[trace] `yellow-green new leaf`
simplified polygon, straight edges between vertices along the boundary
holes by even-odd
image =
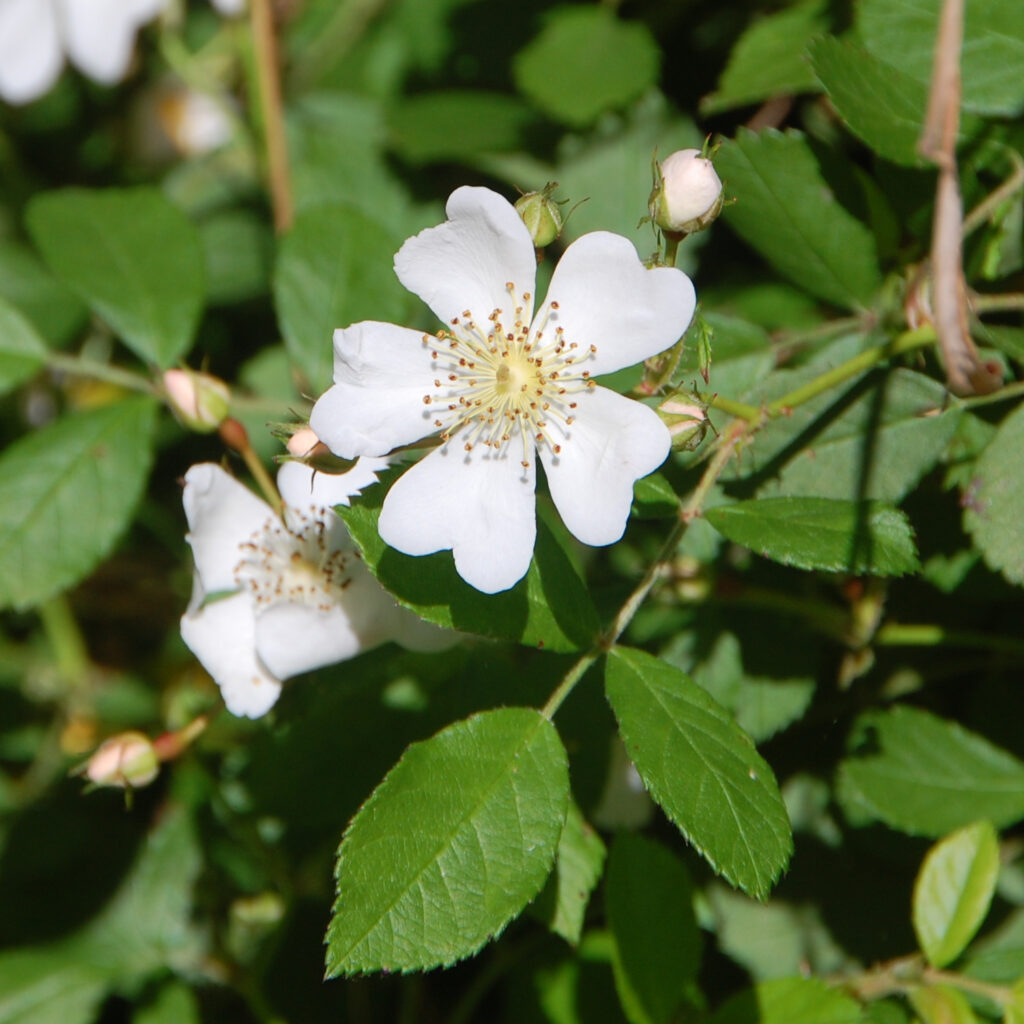
[[[978,1024],[978,1020],[964,996],[959,991],[948,986],[934,986],[916,990],[910,994],[910,1001],[922,1024]]]
[[[999,871],[998,837],[990,821],[980,821],[954,832],[933,846],[925,858],[915,884],[913,900],[913,923],[921,948],[932,966],[944,967],[956,959],[975,935],[987,913],[994,893]]]

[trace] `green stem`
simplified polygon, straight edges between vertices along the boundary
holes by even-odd
[[[936,337],[934,328],[929,325],[905,332],[884,344],[865,351],[763,407],[758,407],[716,395],[706,399],[708,406],[744,420],[753,425],[788,414],[796,407],[809,401],[848,379],[883,362],[905,353],[934,344]]]
[[[990,404],[1015,398],[1024,395],[1024,381],[1019,381],[1008,385],[990,394],[973,396],[960,400],[960,404],[964,407],[969,408]]]
[[[995,635],[973,630],[951,630],[936,624],[910,624],[890,623],[879,628],[873,640],[878,646],[913,646],[917,647],[940,646],[978,648],[995,652],[1024,656],[1024,640],[1016,637]]]
[[[761,408],[727,398],[721,395],[715,394],[709,398],[705,399],[709,407],[717,409],[732,416],[746,420],[749,424],[755,424],[763,418],[763,409]]]
[[[86,679],[92,666],[85,642],[66,596],[61,594],[41,604],[37,609],[47,638],[52,648],[59,673],[62,679],[72,686]]]
[[[45,357],[47,364],[53,369],[77,376],[90,378],[103,381],[138,392],[159,397],[161,392],[151,379],[138,373],[76,355],[48,351]]]
[[[796,407],[807,402],[840,383],[862,372],[899,355],[934,344],[936,337],[935,329],[929,325],[905,332],[883,345],[865,351],[767,405],[765,412],[770,419],[787,413]]]
[[[663,231],[664,249],[663,262],[665,266],[674,267],[676,264],[679,246],[686,234],[682,232]]]
[[[1002,147],[1013,165],[1013,170],[1008,178],[982,201],[963,219],[962,232],[965,237],[983,224],[999,205],[1024,188],[1024,159],[1011,147]]]
[[[989,312],[1024,310],[1024,293],[986,294],[972,293],[970,304],[973,311],[978,314]]]
[[[653,587],[665,574],[671,559],[690,522],[698,516],[707,495],[730,458],[736,446],[748,430],[748,423],[735,421],[722,438],[697,487],[680,509],[679,517],[641,581],[622,605],[612,622],[595,643],[570,669],[553,692],[540,712],[547,718],[551,719],[588,669],[606,652],[611,649],[625,630]]]

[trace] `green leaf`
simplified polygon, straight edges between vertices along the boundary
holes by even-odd
[[[917,152],[916,146],[921,134],[927,105],[927,87],[895,66],[884,63],[853,42],[824,36],[813,42],[808,51],[812,67],[838,113],[857,136],[884,158],[905,166],[922,166],[926,163]]]
[[[172,981],[161,986],[152,1000],[135,1011],[132,1017],[132,1024],[201,1024],[198,1002],[191,988],[180,982]]]
[[[842,394],[830,391],[771,421],[737,463],[735,472],[749,478],[761,497],[795,495],[857,501],[867,499],[898,503],[937,462],[955,432],[961,413],[954,407],[946,408],[946,390],[939,382],[909,370],[899,369],[885,373],[880,372],[851,382]],[[823,367],[773,375],[771,386],[757,400],[771,400],[821,374]]]
[[[818,978],[785,978],[765,982],[730,999],[709,1019],[708,1024],[859,1024],[864,1012],[855,1000]]]
[[[197,970],[202,953],[201,941],[190,920],[191,889],[200,866],[200,857],[190,819],[180,806],[171,806],[145,842],[133,868],[105,910],[80,930],[49,945],[0,952],[0,1024],[93,1024],[97,1006],[114,985],[138,982],[173,965],[183,970]]]
[[[96,1010],[106,994],[110,980],[105,970],[83,963],[69,962],[66,948],[56,944],[49,947],[18,949],[0,952],[0,1024],[93,1024],[96,1018]]]
[[[605,846],[597,832],[587,823],[574,800],[570,800],[565,823],[559,842],[555,868],[538,898],[531,907],[532,914],[572,945],[577,945],[581,938],[585,913],[590,896],[600,878],[606,855]]]
[[[393,272],[393,258],[401,241],[382,225],[356,208],[337,204],[322,204],[304,208],[281,245],[273,280],[275,304],[288,353],[305,374],[316,393],[331,385],[333,373],[333,330],[366,319],[403,323],[411,300]]]
[[[505,94],[463,90],[459,91],[436,91],[418,96],[408,96],[391,112],[389,124],[393,147],[404,159],[417,164],[446,160],[472,160],[483,154],[516,150],[522,146],[524,133],[535,119],[533,112],[521,100]]]
[[[1018,0],[986,0],[966,4],[961,58],[962,100],[964,109],[978,114],[1013,117],[1024,110],[1024,77],[1007,71],[1024,63],[1024,13]],[[925,85],[930,81],[941,0],[862,0],[856,6],[856,28],[868,49],[877,57]]]
[[[919,945],[933,967],[942,968],[956,960],[977,932],[989,910],[999,873],[999,850],[997,833],[988,821],[979,821],[947,836],[929,850],[916,879],[913,897],[912,918]]]
[[[635,834],[624,832],[617,835],[609,858],[605,900],[609,926],[615,940],[615,977],[621,1003],[633,1024],[667,1024],[674,1017],[696,977],[701,958],[701,941],[694,914],[692,881],[683,863],[661,845]]]
[[[1024,763],[959,725],[915,708],[899,705],[886,712],[871,712],[861,717],[853,743],[866,742],[865,754],[849,756],[841,763],[838,782],[840,801],[909,834],[938,837],[984,816],[1000,829],[1024,818]]]
[[[266,221],[254,213],[241,210],[227,210],[210,217],[199,225],[200,240],[204,251],[208,296],[210,305],[233,304],[260,297],[268,290],[275,242]]]
[[[109,551],[132,518],[152,461],[151,441],[155,419],[155,404],[148,398],[132,398],[90,411],[68,416],[13,443],[0,456],[0,607],[26,608],[77,582],[91,571]]]
[[[735,140],[724,142],[716,157],[716,169],[726,183],[727,194],[738,200],[725,208],[724,219],[740,236],[763,255],[780,272],[816,296],[846,309],[866,308],[881,281],[874,240],[870,230],[848,212],[833,195],[804,136],[798,132],[765,131],[759,135],[741,128]]]
[[[380,970],[418,970],[450,964],[471,955],[501,931],[539,891],[551,868],[565,818],[569,793],[567,758],[554,726],[535,709],[503,708],[472,716],[409,748],[351,822],[338,853],[337,898],[327,936],[328,976]]]
[[[750,676],[744,668],[739,641],[733,633],[725,632],[719,635],[706,659],[692,671],[695,682],[709,692],[716,701],[733,714],[739,726],[756,742],[766,740],[802,716],[813,698],[815,687],[814,679],[808,676],[784,678]]]
[[[46,347],[33,325],[12,305],[0,297],[0,394],[5,394],[33,376],[45,365]]]
[[[390,548],[382,541],[376,528],[385,487],[374,487],[353,501],[351,507],[338,509],[371,572],[404,605],[428,621],[450,628],[566,653],[590,645],[601,626],[590,595],[550,529],[539,519],[534,556],[526,577],[509,590],[495,595],[484,595],[463,581],[457,574],[449,551],[414,558]]]
[[[878,502],[854,502],[820,498],[779,497],[752,500],[706,509],[705,518],[728,539],[772,560],[802,569],[880,575],[898,576],[919,570],[913,533],[907,515],[892,507]]]
[[[78,297],[54,277],[30,248],[11,239],[0,239],[0,294],[21,312],[48,343],[59,346],[65,343],[81,328],[87,317],[87,310]]]
[[[304,95],[289,102],[286,122],[289,156],[292,162],[294,196],[297,210],[301,214],[307,207],[330,203],[355,207],[400,237],[440,219],[433,213],[425,218],[415,215],[408,193],[385,158],[387,131],[381,104],[368,97],[348,92],[331,91]]]
[[[728,713],[681,671],[644,652],[617,647],[607,656],[606,691],[628,751],[650,793],[695,848],[731,883],[762,899],[787,863],[793,847],[788,818],[772,771]]]
[[[28,230],[51,268],[143,359],[166,369],[187,352],[193,339],[204,301],[203,254],[196,230],[187,217],[155,188],[95,191],[71,189],[40,194],[30,202],[27,213]]]
[[[935,985],[911,990],[909,994],[910,1001],[922,1024],[978,1024],[978,1020],[964,995],[956,989],[945,985]]]
[[[964,525],[989,566],[1000,573],[1013,584],[1024,584],[1024,518],[1020,515],[1024,502],[1024,471],[1020,456],[1024,443],[1024,406],[1019,406],[1006,417],[974,466],[970,483],[970,500],[965,502]]]
[[[635,482],[634,489],[634,498],[631,515],[643,519],[671,518],[679,514],[680,501],[671,485],[660,473],[654,473]]]
[[[562,7],[553,12],[542,31],[514,58],[513,71],[518,89],[549,116],[570,126],[581,127],[588,125],[606,110],[623,106],[640,95],[657,81],[660,50],[647,28],[642,23],[620,21],[606,6]]]
[[[746,29],[734,45],[715,92],[703,98],[700,104],[701,112],[706,115],[758,102],[772,98],[817,90],[817,82],[803,55],[807,42],[828,29],[827,4],[820,0],[807,0],[775,13],[758,18]]]

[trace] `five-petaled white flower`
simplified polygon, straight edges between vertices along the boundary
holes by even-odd
[[[669,431],[652,409],[595,384],[595,377],[636,363],[671,347],[689,326],[696,303],[691,281],[676,268],[645,268],[629,240],[607,232],[588,233],[568,247],[553,274],[546,300],[535,307],[535,253],[529,232],[511,204],[488,188],[462,187],[449,197],[446,222],[408,239],[394,258],[398,279],[428,304],[446,326],[437,336],[370,320],[335,332],[335,383],[315,405],[310,425],[333,452],[344,457],[379,456],[436,432],[442,442],[391,486],[379,518],[379,534],[391,547],[416,556],[451,548],[459,575],[479,590],[490,594],[512,587],[528,570],[535,541],[535,455],[539,453],[553,500],[570,532],[586,544],[607,545],[622,537],[636,480],[658,468],[670,450]]]
[[[132,55],[136,32],[164,8],[169,0],[0,0],[0,96],[12,104],[27,103],[44,95],[56,81],[62,69],[65,56],[87,76],[103,84],[112,84],[125,77]]]
[[[180,627],[185,642],[220,687],[228,710],[239,716],[259,717],[276,702],[285,678],[353,656],[390,639],[414,650],[435,650],[451,644],[456,636],[423,622],[397,604],[374,579],[356,553],[342,520],[332,509],[377,479],[375,473],[387,463],[378,460],[360,460],[347,474],[320,474],[295,461],[282,465],[277,481],[285,507],[283,520],[264,502],[214,463],[195,464],[187,471],[183,498],[195,566],[193,595]]]

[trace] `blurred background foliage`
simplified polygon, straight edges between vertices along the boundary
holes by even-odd
[[[897,581],[801,571],[756,557],[698,520],[685,537],[671,576],[635,618],[627,639],[688,672],[736,716],[778,775],[797,838],[792,867],[767,903],[729,890],[635,790],[612,799],[609,780],[624,774],[612,715],[590,678],[558,714],[578,805],[605,837],[642,828],[662,849],[620,837],[575,945],[544,927],[543,900],[476,957],[444,972],[323,981],[323,937],[333,897],[333,857],[347,822],[408,744],[479,708],[544,702],[571,662],[570,657],[475,640],[437,657],[383,647],[289,685],[269,719],[233,719],[177,634],[191,584],[179,479],[192,462],[222,458],[221,442],[144,411],[110,429],[146,442],[76,513],[89,548],[66,579],[1,542],[0,732],[0,1024],[442,1021],[590,1022],[700,1020],[732,996],[715,1021],[909,1021],[911,1011],[891,999],[860,1006],[821,985],[815,1013],[801,1017],[783,988],[752,1004],[751,983],[850,970],[914,950],[909,893],[929,840],[981,816],[1007,831],[990,934],[970,955],[966,973],[996,984],[1024,976],[1024,881],[1017,858],[1024,799],[1020,533],[1016,523],[971,525],[979,457],[1023,497],[1012,403],[977,404],[920,429],[919,409],[943,407],[942,371],[930,353],[882,382],[876,373],[767,428],[722,478],[708,505],[773,494],[849,497],[849,474],[864,474],[863,437],[879,435],[879,479],[865,492],[903,507],[914,526],[922,571]],[[393,276],[390,259],[405,237],[443,219],[443,199],[459,184],[485,184],[509,196],[554,181],[576,208],[559,246],[597,227],[626,234],[646,257],[658,247],[645,216],[652,156],[726,137],[718,169],[736,206],[680,250],[714,334],[710,392],[759,404],[903,329],[906,283],[928,250],[935,175],[912,147],[926,97],[936,4],[920,28],[912,4],[672,0],[596,4],[519,0],[283,0],[276,4],[295,224],[276,237],[267,187],[254,50],[247,19],[225,21],[203,2],[179,3],[140,34],[130,79],[105,89],[68,70],[48,96],[23,108],[0,104],[0,327],[8,340],[26,323],[47,348],[0,340],[0,431],[6,443],[125,397],[115,370],[189,360],[233,384],[233,408],[265,460],[282,450],[264,424],[302,417],[331,379],[330,330],[363,318],[430,323]],[[155,186],[187,220],[197,273],[178,284],[162,352],[127,351],[69,283],[83,268],[58,266],[67,212],[47,201],[50,189]],[[960,175],[968,210],[1009,177],[1024,140],[1019,0],[969,0]],[[205,712],[208,729],[145,790],[88,792],[68,772],[110,734],[178,730]],[[676,996],[631,1003],[615,944],[634,934],[618,877],[649,870],[684,909],[644,917],[635,948],[673,951],[661,977],[682,977]],[[613,615],[667,532],[663,506],[641,504],[623,542],[607,552],[570,547],[603,618]],[[1019,187],[966,243],[967,277],[980,294],[1021,292],[1022,210]],[[1024,356],[1019,306],[1008,305],[977,330],[1012,387]],[[208,151],[192,135],[188,99],[204,93],[229,125],[226,142]],[[696,485],[706,448],[676,456],[662,472],[679,496]],[[818,262],[784,238],[789,227],[819,250],[807,221],[840,243]],[[10,523],[24,482],[9,466],[0,486],[0,523]],[[793,459],[813,438],[823,444],[813,465]],[[774,189],[781,212],[757,197],[758,179]],[[685,382],[697,381],[696,355],[686,352]]]

